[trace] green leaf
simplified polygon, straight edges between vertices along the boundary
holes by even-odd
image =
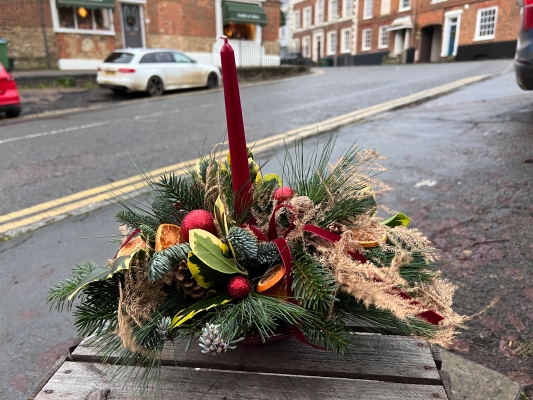
[[[228,293],[225,292],[218,295],[204,299],[177,313],[173,318],[171,327],[173,328],[178,327],[193,317],[197,314],[201,312],[223,304],[229,303],[232,299]]]
[[[91,272],[86,278],[81,281],[78,285],[71,293],[68,298],[69,301],[72,301],[77,293],[87,285],[93,282],[97,281],[111,278],[115,273],[119,271],[128,269],[131,267],[131,263],[134,258],[137,257],[142,261],[146,256],[146,251],[143,249],[138,249],[127,256],[122,256],[115,259],[111,267],[100,267]]]
[[[397,214],[382,222],[382,224],[390,227],[403,226],[407,226],[409,223],[411,219],[402,213],[397,213]]]
[[[219,291],[225,288],[232,276],[215,270],[201,261],[194,253],[190,252],[188,258],[188,267],[198,284],[208,290]]]
[[[277,186],[282,187],[282,181],[278,174],[271,173],[267,173],[263,178],[263,182],[266,184],[276,185]]]
[[[216,201],[214,210],[215,216],[218,226],[223,232],[222,231],[223,237],[227,235],[228,228],[226,215],[225,211],[225,207],[219,196],[218,196]]]
[[[233,274],[238,273],[246,275],[246,272],[241,271],[238,267],[236,261],[233,259],[226,258],[223,253],[224,245],[216,236],[206,231],[199,229],[194,229],[189,232],[190,245],[193,253],[205,264],[215,270],[227,274]]]

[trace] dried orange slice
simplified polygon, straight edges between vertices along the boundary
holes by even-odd
[[[139,236],[137,236],[122,247],[118,252],[116,256],[118,259],[118,257],[127,256],[134,252],[136,250],[145,246],[145,243],[143,239]]]
[[[286,279],[282,278],[280,281],[275,284],[270,288],[263,292],[261,293],[264,295],[281,299],[283,299],[287,298],[286,283]]]
[[[257,292],[261,293],[266,291],[271,288],[276,284],[281,281],[281,280],[285,275],[285,269],[282,263],[274,266],[267,270],[264,277],[259,281],[256,288]]]
[[[160,251],[172,246],[178,243],[180,239],[180,234],[181,230],[180,226],[172,224],[161,224],[158,228],[156,233],[155,246],[155,251]]]
[[[357,237],[356,239],[356,243],[357,243],[364,248],[371,248],[379,246],[379,242],[376,240],[357,240]],[[381,242],[385,242],[387,240],[387,236],[385,233],[381,239]],[[354,235],[355,237],[355,232]]]

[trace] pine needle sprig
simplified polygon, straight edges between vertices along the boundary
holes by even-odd
[[[191,249],[188,243],[183,243],[172,246],[164,250],[154,253],[154,254],[149,263],[148,278],[151,283],[161,279],[173,267],[179,264],[182,260],[186,260]]]
[[[53,307],[58,311],[62,312],[64,306],[68,298],[81,281],[93,271],[101,266],[93,262],[80,262],[73,268],[71,277],[63,281],[59,282],[50,289],[46,300],[52,310]],[[67,309],[70,310],[72,306],[72,302],[68,302]]]
[[[172,174],[161,176],[159,182],[154,182],[153,185],[154,185],[156,194],[166,199],[174,204],[179,203],[179,208],[186,212],[198,209],[203,209],[205,191],[203,185],[192,183],[181,177]]]
[[[318,259],[308,254],[302,252],[293,259],[293,269],[292,271],[294,279],[293,284],[294,297],[302,307],[322,313],[326,313],[336,299],[334,293],[337,288],[336,280],[327,268],[323,267]]]
[[[145,215],[134,211],[130,209],[125,209],[123,210],[119,210],[116,214],[116,219],[120,224],[125,225],[131,228],[136,229],[140,229],[143,225],[148,227],[152,230],[155,231],[161,222],[155,217],[150,215]]]

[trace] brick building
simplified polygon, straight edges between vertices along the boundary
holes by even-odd
[[[399,62],[434,62],[455,60],[459,61],[501,58],[512,58],[515,52],[520,21],[518,2],[510,0],[290,0],[290,37],[292,46],[300,49],[303,55],[317,61],[320,57],[337,55],[338,65],[367,64],[379,64],[387,60]]]
[[[280,0],[274,0],[43,0],[0,0],[0,37],[8,40],[8,56],[13,59],[15,69],[27,69],[57,66],[61,69],[94,69],[114,49],[132,47],[164,47],[180,49],[203,62],[214,64],[219,64],[216,35],[226,34],[230,39],[263,49],[265,45],[278,47],[278,31],[280,20]]]

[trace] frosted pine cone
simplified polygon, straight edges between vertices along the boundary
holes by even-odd
[[[236,346],[230,346],[224,342],[220,334],[219,325],[215,325],[207,323],[203,330],[199,340],[199,344],[202,349],[201,352],[205,354],[210,353],[216,355],[222,352],[225,352],[229,349],[234,349]]]
[[[328,226],[328,230],[329,230],[332,232],[339,234],[341,234],[348,230],[347,226],[344,225],[337,222],[333,222]]]
[[[178,285],[183,288],[185,294],[195,299],[200,299],[206,296],[208,293],[207,289],[200,286],[193,276],[189,269],[187,260],[182,260],[179,264],[178,269],[175,274],[177,281]]]
[[[301,220],[305,219],[310,220],[315,216],[315,206],[313,202],[309,197],[305,196],[299,196],[291,199],[290,203],[293,208],[291,209],[291,213],[295,215],[295,217]]]

